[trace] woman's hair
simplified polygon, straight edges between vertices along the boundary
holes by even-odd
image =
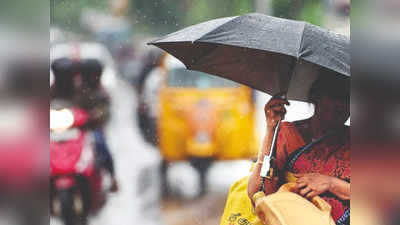
[[[308,99],[311,103],[315,104],[322,95],[326,95],[331,97],[343,99],[348,99],[350,96],[350,79],[336,72],[326,69],[321,69],[317,78],[312,85],[309,91]]]

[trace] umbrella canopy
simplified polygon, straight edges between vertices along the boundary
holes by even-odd
[[[347,82],[350,75],[350,41],[348,37],[334,33],[314,25],[304,22],[285,19],[254,13],[233,17],[221,18],[194,25],[173,33],[149,43],[163,49],[183,62],[188,69],[201,71],[233,80],[272,95],[285,92],[289,99],[307,101],[308,91],[315,80],[320,76],[335,76]],[[330,72],[321,74],[321,69]]]

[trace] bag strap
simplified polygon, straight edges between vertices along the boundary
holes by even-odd
[[[304,151],[308,150],[328,137],[334,134],[335,133],[337,132],[335,131],[330,131],[332,132],[328,132],[319,138],[300,148],[300,151]]]
[[[334,130],[326,133],[326,134],[315,140],[314,140],[308,144],[305,145],[301,147],[294,151],[288,156],[284,166],[285,170],[290,170],[290,168],[301,154],[306,151],[310,149],[317,144],[321,142],[328,137],[338,132],[338,130]]]
[[[325,134],[319,138],[315,140],[314,140],[308,144],[307,144],[295,151],[296,152],[302,152],[306,151],[310,149],[315,145],[321,142],[328,137],[338,132],[335,129],[334,131],[330,131]],[[262,177],[262,182],[260,187],[260,191],[263,191],[265,194],[265,177]],[[273,154],[274,159],[275,159],[276,151],[274,151]],[[274,150],[276,147],[276,141],[274,144]],[[287,164],[287,162],[285,166],[286,168]]]

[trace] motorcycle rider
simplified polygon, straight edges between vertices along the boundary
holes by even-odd
[[[52,69],[55,81],[51,87],[50,94],[52,99],[58,99],[73,102],[73,100],[75,95],[75,91],[74,82],[77,76],[78,68],[78,64],[69,58],[64,57],[60,58],[54,60],[51,65],[51,69]]]
[[[110,97],[101,85],[101,78],[103,71],[103,67],[102,63],[95,59],[85,59],[80,62],[79,70],[81,77],[81,84],[77,92],[76,99],[77,105],[88,113],[88,120],[84,127],[91,130],[92,130],[94,134],[98,156],[97,161],[98,165],[108,171],[112,179],[112,184],[111,191],[116,192],[118,189],[118,184],[116,179],[113,160],[104,136],[103,127],[105,123],[109,118],[110,114],[109,110],[110,106]]]
[[[109,98],[105,91],[101,89],[100,80],[102,72],[102,65],[94,60],[84,60],[80,63],[64,56],[63,58],[55,59],[51,65],[55,81],[51,88],[51,99],[69,102],[74,106],[77,106],[82,109],[87,113],[87,120],[82,128],[92,130],[94,135],[96,146],[96,150],[97,164],[99,168],[103,168],[107,170],[111,176],[112,180],[112,184],[111,191],[115,193],[118,189],[118,185],[115,176],[113,161],[104,137],[102,126],[109,116],[108,107],[109,109]]]

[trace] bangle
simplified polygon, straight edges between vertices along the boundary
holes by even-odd
[[[263,163],[263,161],[257,160],[256,164],[258,165],[258,164],[262,165]]]

